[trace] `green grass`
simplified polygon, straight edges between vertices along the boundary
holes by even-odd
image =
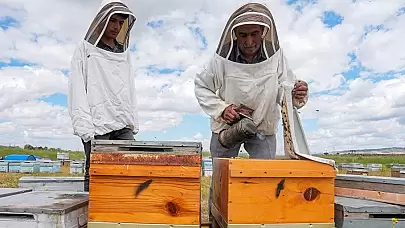
[[[201,209],[202,221],[208,221],[208,207],[209,191],[211,179],[211,177],[207,177],[203,176],[202,178],[201,176]]]
[[[32,155],[39,156],[42,158],[46,158],[54,160],[57,160],[57,152],[69,152],[70,156],[70,159],[73,160],[84,159],[85,157],[84,153],[82,152],[69,151],[53,149],[42,149],[29,150],[17,147],[8,147],[0,146],[0,157],[4,157],[11,154],[28,154]]]
[[[352,163],[371,164],[373,163],[387,165],[393,163],[405,164],[405,156],[369,156],[349,155],[318,155],[316,156],[334,160],[339,164],[340,163]]]

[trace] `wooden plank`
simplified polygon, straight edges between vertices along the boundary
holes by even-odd
[[[232,169],[230,172],[230,176],[233,177],[260,177],[264,178],[277,177],[302,177],[300,178],[309,177],[322,177],[329,178],[334,177],[335,172],[333,171],[329,171],[321,173],[319,171],[315,170],[300,170],[299,168],[295,169],[275,169],[271,168],[263,169],[257,168],[253,168],[251,169]]]
[[[229,183],[229,160],[225,159],[220,159],[214,158],[213,161],[213,170],[215,170],[215,172],[213,172],[212,180],[213,184],[212,204],[217,208],[222,216],[227,219],[228,217],[228,197],[229,189],[228,191]]]
[[[152,177],[171,177],[194,178],[200,178],[201,174],[201,168],[196,166],[158,166],[136,165],[121,165],[99,164],[92,164],[90,168],[90,172],[92,176],[111,176],[111,175],[115,176]]]
[[[233,177],[336,177],[336,172],[331,166],[311,161],[297,160],[270,160],[248,159],[251,161],[246,163],[245,159],[231,159],[230,162],[230,176]]]
[[[211,211],[213,216],[214,221],[215,219],[214,224],[216,221],[216,226],[221,226],[219,227],[224,228],[228,227],[228,225],[225,218],[224,219],[224,214],[220,213],[219,209],[217,208],[215,204],[214,203],[211,207]],[[215,225],[212,227],[217,228]]]
[[[219,226],[219,227],[224,228],[335,228],[334,222],[330,223],[286,223],[264,224],[260,223],[256,224],[228,224],[222,216],[219,211],[215,206],[212,206],[212,211],[213,215]]]
[[[89,202],[89,222],[96,222],[138,223],[157,224],[172,224],[195,225],[200,223],[200,183],[199,179],[184,178],[130,177],[106,176],[92,176],[90,180],[91,184]]]
[[[333,223],[334,219],[334,195],[333,178],[232,178],[229,187],[229,200],[228,205],[229,207],[228,224],[261,224],[284,223]],[[306,196],[305,193],[309,188],[316,189],[312,195]],[[279,185],[283,181],[283,189],[277,194]]]
[[[201,155],[189,155],[167,154],[139,154],[126,151],[121,153],[105,153],[93,152],[91,155],[91,164],[101,164],[124,165],[162,165],[166,166],[168,165],[177,166],[175,165],[184,166],[201,166],[201,162],[202,158]]]
[[[384,183],[363,182],[350,181],[342,180],[335,180],[335,185],[336,187],[347,188],[358,189],[362,190],[379,191],[395,193],[399,193],[404,194],[405,192],[405,186],[401,185],[395,185]]]
[[[385,202],[395,204],[401,205],[405,205],[405,194],[394,193],[378,191],[374,191],[357,189],[335,187],[335,196],[339,196],[364,199],[369,199],[381,202]]]
[[[378,176],[368,176],[348,175],[340,174],[336,176],[335,183],[335,187],[348,188],[365,190],[376,191],[388,192],[395,193],[401,193],[401,194],[405,193],[405,179],[401,178],[384,177]]]

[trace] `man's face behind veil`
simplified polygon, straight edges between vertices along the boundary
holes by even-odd
[[[240,50],[244,56],[253,56],[257,53],[260,48],[263,30],[263,26],[258,25],[254,24],[245,24],[247,25],[242,25],[235,28],[235,31],[237,39],[237,43]]]
[[[112,39],[116,39],[117,36],[121,30],[126,18],[126,15],[116,14],[115,14],[111,16],[104,34],[107,38]]]

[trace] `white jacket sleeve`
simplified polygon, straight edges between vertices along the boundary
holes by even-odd
[[[297,81],[296,76],[292,71],[288,64],[288,62],[282,50],[280,50],[281,52],[280,67],[282,71],[280,75],[278,80],[279,82],[279,86],[277,100],[277,102],[280,106],[282,103],[282,99],[284,91],[282,87],[283,82],[287,82],[287,84],[291,84],[291,86],[295,86],[294,85]],[[308,95],[304,98],[304,102],[298,102],[293,96],[293,105],[297,108],[299,109],[306,105],[308,99]]]
[[[199,104],[205,113],[215,120],[221,122],[225,122],[221,116],[225,108],[231,104],[228,104],[218,96],[216,92],[222,85],[222,81],[223,75],[218,75],[222,73],[218,70],[218,66],[214,57],[211,61],[204,65],[204,69],[199,73],[197,74],[194,82],[195,84],[195,95]]]
[[[79,136],[83,141],[87,142],[94,138],[95,132],[95,128],[93,124],[90,108],[88,103],[86,87],[87,83],[87,77],[84,73],[86,69],[85,68],[84,60],[86,57],[84,54],[84,50],[80,44],[76,49],[74,53],[71,61],[71,65],[68,82],[68,108],[73,128],[74,134]]]
[[[134,126],[133,133],[136,134],[139,132],[139,124],[138,105],[136,92],[135,77],[135,72],[133,67],[132,62],[131,54],[129,52],[129,60],[131,63],[131,75],[132,77],[130,79],[131,84],[130,87],[131,98],[132,110],[134,121],[133,119]]]

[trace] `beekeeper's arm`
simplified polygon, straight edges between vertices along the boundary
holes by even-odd
[[[128,58],[131,64],[131,71],[130,84],[131,82],[129,89],[130,87],[131,99],[131,106],[133,111],[133,115],[134,121],[133,119],[134,127],[133,132],[135,135],[138,134],[139,130],[139,123],[138,104],[136,91],[135,78],[136,76],[133,65],[132,64],[132,59],[130,54],[129,53]]]
[[[71,65],[68,82],[68,108],[73,128],[74,134],[79,136],[83,141],[87,142],[94,138],[95,130],[88,102],[87,95],[87,78],[84,73],[85,72],[84,63],[85,56],[81,44],[76,49],[74,53],[71,61]]]
[[[279,86],[277,99],[277,103],[281,106],[282,97],[284,92],[284,88],[282,87],[283,83],[286,83],[291,85],[292,86],[300,80],[297,80],[295,75],[292,71],[288,64],[288,62],[282,50],[279,51],[281,51],[280,64],[279,69],[283,70],[279,76]],[[292,99],[294,107],[298,108],[299,109],[306,105],[306,104],[308,100],[308,94],[305,96],[303,100],[299,101],[294,97],[294,94],[292,94]]]
[[[213,58],[211,61],[206,64],[201,72],[197,74],[194,82],[195,84],[195,95],[199,104],[205,113],[215,120],[225,122],[225,121],[221,116],[223,112],[230,104],[228,104],[218,96],[216,92],[222,85],[222,81],[223,75],[219,75],[222,73],[218,68],[220,68]]]

